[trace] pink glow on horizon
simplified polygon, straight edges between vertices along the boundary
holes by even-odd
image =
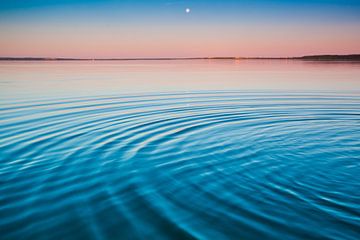
[[[241,56],[252,57],[271,56],[276,57],[297,56],[315,54],[345,54],[360,53],[360,31],[356,30],[358,26],[326,28],[302,26],[278,27],[249,26],[245,27],[237,26],[228,27],[184,28],[158,28],[148,29],[139,27],[113,29],[69,28],[56,28],[52,29],[40,27],[11,29],[11,28],[0,29],[3,34],[0,40],[0,56],[20,57],[25,56],[95,58],[128,57],[181,57],[212,56]]]

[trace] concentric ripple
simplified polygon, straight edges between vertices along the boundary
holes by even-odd
[[[192,93],[100,97],[13,102],[0,105],[0,239],[360,239],[360,96],[347,94],[314,93],[310,94],[288,93],[196,92]]]

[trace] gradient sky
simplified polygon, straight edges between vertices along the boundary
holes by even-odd
[[[360,53],[360,0],[307,0],[299,1],[277,0],[214,0],[210,1],[198,0],[189,1],[171,0],[136,1],[121,0],[0,0],[0,56],[68,57],[104,58],[113,57],[184,57],[207,56],[246,56],[250,57],[271,56],[294,56],[314,54],[341,54]],[[185,8],[191,9],[191,13],[186,13]]]

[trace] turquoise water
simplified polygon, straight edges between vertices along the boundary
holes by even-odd
[[[85,63],[7,63],[0,66],[1,101],[0,114],[0,239],[360,239],[360,98],[359,65],[279,63],[199,63],[183,66],[179,63],[104,63],[100,65]],[[293,81],[303,76],[304,82]],[[178,79],[169,83],[165,79]]]

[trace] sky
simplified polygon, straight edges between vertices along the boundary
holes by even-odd
[[[190,0],[186,1],[176,0],[154,0],[150,1],[120,0],[0,0],[0,56],[19,57],[66,57],[89,58],[127,58],[150,57],[206,57],[225,56],[248,57],[282,57],[318,54],[345,54],[360,53],[360,0],[307,0],[299,1],[277,0]]]

